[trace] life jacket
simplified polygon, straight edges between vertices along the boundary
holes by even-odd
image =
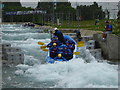
[[[57,52],[57,47],[52,47],[51,49],[50,47],[50,52],[52,52],[53,53],[52,51],[54,51],[54,53],[58,53]]]
[[[112,30],[112,25],[108,24],[107,26],[106,24],[106,31],[113,31]],[[109,29],[110,29],[111,30],[109,30]]]
[[[65,50],[64,52],[65,54],[68,53],[68,50]]]
[[[58,48],[53,48],[53,51],[56,51],[57,49]]]
[[[70,49],[66,49],[65,51],[64,49],[64,54],[72,54]]]

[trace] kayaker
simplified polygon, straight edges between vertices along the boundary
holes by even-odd
[[[63,50],[63,57],[64,57],[68,60],[73,58],[73,54],[70,49],[66,46],[65,46]]]
[[[48,47],[52,47],[53,43],[58,43],[58,41],[56,39],[52,38],[51,42],[46,46]]]
[[[54,58],[54,60],[59,61],[68,61],[61,55],[63,54],[58,54],[58,56]]]
[[[69,49],[73,52],[75,48],[75,46],[72,42],[72,44],[67,41],[66,40],[66,45],[68,49]]]
[[[67,42],[70,46],[70,44],[74,44],[74,45],[76,44],[68,39],[66,39],[66,44]]]
[[[74,44],[70,44],[69,46],[68,44],[68,47],[71,51],[73,54],[75,47],[75,45]]]
[[[76,33],[76,37],[78,42],[82,40],[81,34],[80,30],[75,30],[74,32]]]
[[[52,47],[53,43],[56,43],[58,47],[59,46],[63,44],[58,40],[59,39],[55,36],[53,36],[53,39],[52,37],[51,42],[46,46],[48,47]]]
[[[61,43],[65,44],[65,42],[63,34],[61,31],[56,29],[54,35],[58,37],[58,39]]]
[[[58,39],[58,37],[54,35],[53,38],[54,39]]]
[[[55,43],[52,44],[54,45],[50,48],[49,52],[50,50],[50,56],[51,58],[55,58],[56,57],[58,52],[57,49],[57,44]]]
[[[62,45],[60,46],[58,46],[57,52],[63,55],[64,53],[63,54],[63,49],[64,49]]]

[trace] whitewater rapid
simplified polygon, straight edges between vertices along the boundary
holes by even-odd
[[[38,41],[44,42],[46,44],[50,42],[50,34],[48,33],[37,33],[40,31],[39,29],[27,28],[21,26],[16,24],[12,25],[8,24],[10,25],[2,25],[2,42],[6,42],[11,43],[12,46],[15,47],[20,47],[25,54],[25,57],[24,64],[20,64],[14,67],[15,69],[12,74],[13,74],[16,79],[20,79],[22,80],[16,81],[10,78],[13,78],[12,75],[8,75],[7,80],[9,80],[9,82],[12,87],[13,83],[14,82],[20,83],[13,87],[38,88],[117,88],[118,86],[118,65],[115,65],[109,64],[105,61],[100,62],[96,62],[99,61],[93,57],[85,47],[79,48],[81,55],[79,55],[79,58],[73,59],[68,62],[61,62],[53,64],[47,64],[45,63],[45,59],[47,55],[47,52],[42,52],[44,51],[40,50],[40,45],[37,44]],[[5,87],[8,83],[4,82]],[[23,78],[25,79],[23,81],[22,77]]]

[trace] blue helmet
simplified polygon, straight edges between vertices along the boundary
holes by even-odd
[[[56,39],[52,39],[52,42],[56,42]]]
[[[57,48],[60,49],[60,50],[64,48],[63,47],[62,45]]]
[[[53,36],[53,38],[57,38],[57,36]]]
[[[66,41],[66,43],[69,43],[69,41]]]
[[[56,40],[52,38],[52,41]]]
[[[63,44],[64,45],[61,45],[63,48],[67,46]]]
[[[67,45],[66,47],[65,45],[64,50],[65,48],[68,49]]]

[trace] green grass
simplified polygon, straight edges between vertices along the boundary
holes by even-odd
[[[58,26],[55,24],[54,25],[49,22],[45,23],[50,26],[59,28],[60,30],[61,28],[68,29],[83,29],[90,30],[99,31],[103,31],[105,27],[106,23],[104,22],[107,20],[99,20],[99,24],[97,25],[95,25],[95,20],[86,20],[82,21],[63,21],[59,22],[62,24]],[[110,25],[111,24],[113,27],[113,33],[119,35],[120,35],[120,31],[118,27],[118,23],[117,20],[113,19],[109,21],[111,21]]]
[[[107,20],[100,20],[98,25],[95,25],[95,20],[88,20],[86,21],[65,21],[61,23],[61,26],[54,25],[56,26],[54,27],[63,28],[73,28],[77,29],[75,28],[80,29],[84,29],[98,31],[103,31],[105,27],[106,23],[104,22]],[[113,27],[113,33],[118,35],[119,33],[120,35],[120,31],[118,27],[118,23],[117,20],[110,20],[111,22],[110,23]]]

